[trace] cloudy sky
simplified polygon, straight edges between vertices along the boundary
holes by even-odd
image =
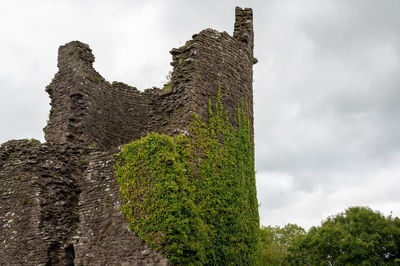
[[[96,58],[95,67],[108,81],[121,81],[142,89],[162,85],[171,67],[169,49],[183,45],[194,34],[208,27],[232,33],[235,6],[252,7],[254,11],[255,43],[255,55],[260,62],[254,67],[255,124],[257,185],[262,225],[282,225],[293,222],[307,228],[318,224],[322,219],[355,205],[369,206],[386,214],[400,215],[400,15],[400,1],[357,0],[251,1],[223,1],[205,0],[201,1],[167,0],[152,1],[48,0],[0,0],[0,143],[11,139],[34,138],[44,141],[42,129],[45,125],[50,107],[48,95],[44,90],[57,71],[57,46],[75,39],[89,44]]]

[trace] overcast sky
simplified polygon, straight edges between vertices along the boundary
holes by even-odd
[[[400,215],[400,15],[400,1],[343,0],[331,1],[320,0],[308,1],[217,1],[213,0],[193,1],[174,0],[154,1],[110,1],[0,0],[0,143],[11,139],[34,138],[44,141],[42,130],[48,117],[50,101],[45,89],[57,71],[57,48],[74,39],[90,44],[96,59],[94,65],[97,71],[109,81],[121,81],[142,89],[162,85],[171,69],[169,49],[183,45],[194,34],[206,28],[212,28],[232,34],[235,6],[252,7],[254,12],[255,42],[255,56],[260,61],[254,67],[255,130],[257,185],[261,221],[262,225],[283,225],[294,222],[306,228],[319,224],[322,219],[355,205],[369,206],[386,214]]]

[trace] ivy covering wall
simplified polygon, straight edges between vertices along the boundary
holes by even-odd
[[[258,252],[258,241],[259,219],[255,180],[254,159],[254,146],[249,116],[245,105],[238,107],[235,126],[229,120],[218,97],[215,106],[209,105],[209,123],[203,123],[195,116],[187,134],[169,136],[152,133],[141,139],[125,145],[120,153],[116,155],[115,165],[117,180],[123,202],[122,211],[124,218],[129,221],[130,229],[140,238],[153,248],[160,251],[176,265],[252,265],[256,263]]]

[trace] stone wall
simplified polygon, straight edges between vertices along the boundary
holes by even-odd
[[[174,134],[185,132],[188,122],[192,120],[194,113],[198,114],[201,120],[208,121],[208,100],[215,100],[219,90],[222,96],[223,105],[233,120],[237,107],[243,100],[247,102],[251,121],[253,112],[252,65],[257,61],[253,56],[252,10],[236,8],[236,18],[233,37],[227,33],[206,29],[195,35],[182,47],[172,50],[172,87],[165,90],[155,88],[140,92],[134,87],[118,82],[108,83],[93,67],[94,57],[89,46],[78,41],[73,41],[59,48],[58,59],[58,72],[46,89],[51,99],[51,107],[48,124],[45,128],[45,144],[24,140],[5,142],[0,148],[0,265],[167,265],[168,261],[141,241],[128,230],[128,226],[121,216],[118,190],[112,165],[113,155],[121,145],[140,138],[151,132]]]
[[[76,264],[87,265],[107,265],[117,263],[125,265],[148,265],[154,263],[161,265],[166,265],[167,261],[159,254],[147,246],[142,242],[129,230],[127,222],[122,219],[120,209],[121,203],[118,192],[118,188],[113,171],[113,154],[119,150],[112,150],[105,152],[97,151],[91,152],[87,158],[89,163],[87,168],[82,177],[82,182],[80,195],[78,204],[80,221],[73,239],[73,243],[75,248]]]
[[[98,73],[93,68],[94,57],[88,45],[74,41],[59,48],[58,61],[59,70],[50,85],[45,88],[51,99],[51,107],[48,124],[45,128],[45,137],[47,142],[56,143],[72,143],[107,149],[127,142],[132,139],[137,139],[146,133],[146,125],[151,118],[149,110],[152,99],[152,93],[148,92],[142,93],[135,88],[119,82],[109,83]]]
[[[208,115],[208,104],[209,100],[215,101],[220,88],[223,106],[231,116],[233,121],[238,106],[242,100],[246,100],[250,109],[249,112],[252,117],[252,66],[251,53],[245,45],[235,39],[225,32],[221,33],[215,30],[207,29],[194,35],[192,40],[188,42],[188,45],[181,48],[172,50],[174,70],[172,74],[173,88],[178,88],[184,84],[186,93],[190,94],[190,101],[187,105],[191,112],[197,113],[203,121],[207,121]]]
[[[79,221],[78,208],[80,178],[84,168],[84,164],[81,160],[84,151],[78,147],[42,144],[35,143],[31,141],[10,141],[2,145],[0,149],[0,170],[1,190],[0,197],[1,201],[0,210],[0,265],[24,265],[28,264],[37,265],[55,265],[62,264],[71,265],[74,259],[74,248],[67,243],[74,231]]]

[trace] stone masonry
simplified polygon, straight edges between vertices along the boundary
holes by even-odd
[[[206,29],[195,35],[182,47],[171,50],[173,69],[170,88],[164,90],[156,88],[148,89],[142,92],[133,87],[120,82],[107,82],[92,66],[95,58],[89,46],[78,41],[73,41],[60,47],[58,54],[58,72],[46,89],[51,99],[51,107],[48,124],[44,129],[46,144],[27,140],[12,140],[2,144],[0,148],[0,265],[169,265],[168,260],[145,244],[129,230],[127,222],[122,219],[120,209],[121,203],[113,169],[113,154],[119,151],[120,146],[142,137],[153,131],[171,135],[186,132],[186,128],[195,113],[205,122],[208,118],[208,101],[216,99],[218,90],[221,91],[223,107],[234,120],[237,106],[246,100],[252,122],[253,116],[252,65],[257,62],[253,55],[253,25],[252,10],[237,8],[233,36],[210,29]]]

